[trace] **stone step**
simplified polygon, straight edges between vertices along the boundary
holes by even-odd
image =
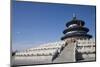
[[[77,44],[73,43],[69,43],[62,51],[59,55],[53,62],[54,63],[69,62],[75,62],[75,45]]]

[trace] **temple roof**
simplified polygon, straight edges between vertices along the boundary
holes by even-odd
[[[62,37],[61,40],[63,40],[70,37],[78,37],[76,36],[80,37],[83,37],[92,38],[92,36],[88,34],[83,34],[76,33],[72,34],[68,34]]]
[[[74,19],[66,23],[66,25],[67,27],[71,25],[72,24],[77,24],[83,26],[84,26],[85,22],[82,20]]]
[[[85,27],[78,26],[76,27],[71,27],[67,29],[66,29],[62,32],[65,34],[70,31],[84,31],[88,32],[89,30],[89,29]]]

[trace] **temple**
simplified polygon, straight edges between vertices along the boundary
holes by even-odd
[[[92,38],[92,35],[86,33],[90,32],[89,31],[89,29],[85,27],[84,28],[85,22],[82,20],[77,19],[75,15],[74,15],[71,21],[67,22],[66,27],[67,25],[67,30],[66,28],[63,32],[64,36],[62,38],[61,36],[61,41],[49,43],[41,44],[40,46],[31,48],[21,51],[19,51],[13,54],[12,59],[12,65],[23,65],[38,64],[45,64],[58,63],[73,62],[91,61],[95,61],[96,59],[96,55],[95,57],[96,52],[95,47],[95,39]]]
[[[85,27],[84,28],[85,22],[82,20],[77,19],[76,15],[74,15],[72,20],[68,22],[67,21],[66,27],[67,25],[67,29],[66,29],[62,32],[66,35],[62,37],[61,40],[64,40],[69,38],[82,39],[88,39],[92,38],[92,36],[86,33],[89,32],[89,29]]]

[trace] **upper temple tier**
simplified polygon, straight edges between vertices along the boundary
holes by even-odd
[[[85,22],[81,20],[75,19],[74,19],[70,21],[65,25],[68,27],[69,27],[74,24],[75,26],[75,24],[80,26],[84,26]]]
[[[70,21],[66,23],[67,28],[63,31],[63,34],[65,34],[61,39],[61,40],[65,40],[65,39],[70,38],[83,39],[81,38],[85,39],[83,38],[88,39],[92,38],[92,36],[86,33],[90,32],[89,31],[89,29],[85,27],[84,28],[85,22],[82,20],[80,20],[75,17],[72,17],[74,18]]]

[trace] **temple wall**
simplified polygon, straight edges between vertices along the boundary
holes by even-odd
[[[14,57],[13,60],[13,64],[16,65],[22,65],[35,64],[40,64],[49,63],[53,63],[53,60],[59,55],[57,54],[61,54],[60,53],[65,46],[65,42],[63,41],[59,42],[57,42],[44,44],[38,47],[26,49],[27,50],[17,52]]]
[[[52,62],[51,58],[52,60],[52,56],[15,56],[15,58],[13,58],[13,62],[14,60],[13,64],[16,65],[24,65],[35,64],[39,64],[48,63],[52,63]]]
[[[79,40],[76,46],[77,51],[75,52],[77,52],[76,55],[76,59],[79,61],[92,61],[90,60],[95,61],[96,59],[95,60],[96,55],[95,57],[96,52],[95,47],[96,47],[95,44],[95,40]]]
[[[26,49],[27,50],[21,51],[16,53],[14,57],[13,55],[13,60],[12,64],[17,65],[23,65],[34,64],[38,64],[51,63],[55,63],[68,62],[72,62],[85,61],[89,61],[93,60],[94,62],[95,58],[95,51],[96,53],[95,48],[95,40],[89,39],[84,40],[84,37],[83,39],[79,39],[77,40],[73,38],[68,38],[70,39],[65,39],[67,40],[63,41],[52,43],[44,44],[38,47]]]

